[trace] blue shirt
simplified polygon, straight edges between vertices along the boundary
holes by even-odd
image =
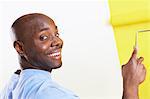
[[[56,83],[52,80],[50,72],[45,71],[41,70],[31,69],[26,69],[21,72],[20,76],[14,75],[11,80],[13,79],[12,83],[5,88],[3,92],[4,93],[1,93],[0,99],[79,99],[79,97],[69,90],[66,89],[62,87]]]

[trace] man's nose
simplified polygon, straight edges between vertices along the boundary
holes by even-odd
[[[62,47],[63,43],[63,41],[59,38],[58,37],[54,37],[52,44],[52,47],[56,46],[61,47]]]

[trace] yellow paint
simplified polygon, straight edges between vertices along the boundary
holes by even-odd
[[[122,25],[126,25],[135,23],[139,23],[143,22],[150,21],[150,0],[109,0],[109,3],[111,15],[111,24],[112,22],[113,26]]]
[[[150,0],[109,0],[110,11],[111,15],[111,24],[113,25],[114,33],[116,41],[117,49],[118,49],[118,53],[121,65],[125,64],[129,59],[133,50],[133,48],[135,44],[135,36],[137,31],[141,30],[145,30],[150,29]],[[143,33],[138,33],[138,45],[139,47],[138,56],[143,56],[144,58],[144,64],[146,67],[147,72],[146,79],[140,86],[139,91],[139,93],[140,99],[150,99],[150,32],[141,32]]]

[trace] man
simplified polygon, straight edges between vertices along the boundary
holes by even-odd
[[[79,97],[72,92],[66,89],[65,89],[54,82],[52,81],[51,76],[51,71],[60,67],[61,67],[62,63],[61,58],[61,50],[63,45],[63,41],[59,38],[59,34],[57,28],[57,27],[52,19],[45,15],[37,13],[31,13],[33,14],[28,14],[23,16],[19,18],[13,23],[12,28],[13,32],[15,36],[14,47],[18,53],[20,57],[20,61],[21,71],[17,71],[15,75],[12,77],[12,81],[10,83],[1,94],[1,99],[79,99]],[[123,66],[122,71],[123,76],[124,80],[124,84],[123,99],[138,99],[138,85],[145,80],[145,70],[144,65],[141,64],[143,60],[143,58],[139,58],[139,59],[136,58],[137,50],[135,49],[131,57],[131,58],[127,64]]]

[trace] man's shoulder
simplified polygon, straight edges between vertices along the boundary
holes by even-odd
[[[79,97],[72,92],[69,92],[71,91],[55,86],[49,85],[46,87],[44,87],[37,91],[36,96],[35,94],[35,99],[79,99]]]
[[[48,87],[46,83],[47,83],[47,80],[45,80],[37,76],[24,77],[21,75],[20,74],[20,78],[17,84],[15,89],[13,91],[13,95],[16,95],[13,97],[17,97],[17,98],[18,99],[18,97],[36,97],[34,96],[37,94],[38,90],[42,90],[40,89],[43,88],[41,89],[46,88]],[[37,99],[35,98],[34,98],[32,99]]]

